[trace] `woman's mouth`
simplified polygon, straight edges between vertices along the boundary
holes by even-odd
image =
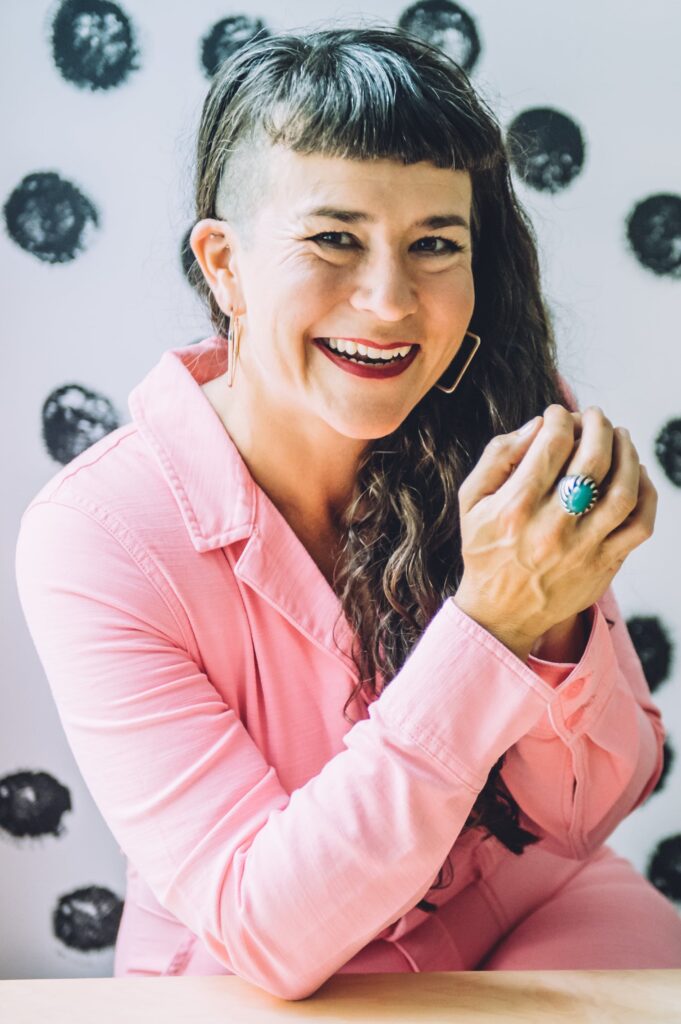
[[[396,354],[388,360],[378,360],[362,354],[357,350],[353,353],[336,351],[329,346],[329,339],[321,338],[315,338],[312,343],[318,348],[334,363],[342,369],[357,376],[375,379],[382,379],[399,375],[414,361],[419,349],[419,345],[411,345],[408,354],[401,354],[399,349],[394,350]]]

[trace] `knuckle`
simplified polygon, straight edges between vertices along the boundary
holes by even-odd
[[[600,419],[601,422],[610,426],[613,427],[612,421],[606,415],[601,407],[597,405],[592,405],[588,407],[586,411],[590,413],[594,417]]]
[[[638,494],[633,492],[630,488],[623,484],[615,483],[610,488],[608,492],[608,498],[611,505],[616,512],[621,513],[626,513],[630,512],[636,507],[638,499]]]
[[[537,536],[533,538],[532,551],[533,560],[536,566],[545,566],[551,563],[556,559],[559,548],[559,538],[556,532],[552,530],[541,531]]]
[[[523,525],[527,519],[531,501],[527,493],[523,492],[515,497],[510,501],[503,504],[498,512],[498,522],[502,532],[505,534],[512,534],[517,532]]]
[[[512,442],[510,436],[498,434],[491,438],[486,447],[496,449],[504,447]]]
[[[550,412],[559,418],[563,418],[566,420],[571,417],[570,413],[565,406],[559,403],[551,403],[545,410],[545,415]]]
[[[641,520],[637,523],[635,528],[637,533],[644,539],[648,539],[653,535],[654,529],[654,521],[646,518],[645,520]]]

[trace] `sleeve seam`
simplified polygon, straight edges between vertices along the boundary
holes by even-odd
[[[407,728],[404,720],[396,719],[391,722],[389,716],[383,716],[386,724],[398,730],[427,755],[440,765],[460,783],[477,796],[486,780],[469,782],[463,775],[468,775],[473,778],[471,774],[456,756],[447,750],[447,757],[457,764],[457,771],[433,749],[426,745]]]

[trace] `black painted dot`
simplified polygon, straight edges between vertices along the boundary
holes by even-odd
[[[632,251],[642,266],[658,275],[681,279],[681,196],[676,194],[654,194],[637,203],[627,217],[626,222],[627,239]]]
[[[676,418],[668,421],[659,432],[654,443],[654,451],[660,465],[670,482],[676,486],[681,488],[681,418]]]
[[[127,79],[131,71],[139,69],[139,53],[131,20],[118,4],[105,0],[63,0],[52,22],[52,49],[54,62],[64,79],[83,89],[104,90],[118,86]]]
[[[665,737],[663,744],[663,765],[661,774],[659,779],[650,795],[656,794],[664,788],[669,773],[675,762],[675,752],[668,737]]]
[[[213,78],[221,63],[246,44],[258,38],[270,37],[271,33],[262,19],[243,15],[231,15],[219,21],[202,37],[200,47],[200,59],[202,70],[207,77]]]
[[[42,433],[47,450],[53,459],[64,465],[119,426],[119,418],[109,399],[78,384],[68,384],[54,390],[45,401],[42,412]]]
[[[108,948],[114,945],[118,932],[123,909],[123,901],[107,888],[98,886],[87,886],[74,891],[60,898],[52,916],[52,925],[55,936],[68,947],[80,951],[88,952]]]
[[[651,692],[655,692],[661,682],[665,681],[669,676],[672,653],[672,644],[669,636],[661,622],[656,616],[634,616],[626,621],[627,628],[639,658]]]
[[[659,842],[649,860],[646,872],[647,878],[660,892],[672,901],[681,902],[681,833],[677,833]]]
[[[18,838],[43,836],[49,834],[59,837],[65,829],[61,820],[64,813],[72,809],[70,791],[47,772],[25,770],[4,776],[0,781],[0,829]]]
[[[463,68],[466,72],[470,73],[478,60],[481,50],[480,35],[475,22],[471,15],[458,4],[447,0],[418,0],[403,11],[397,22],[397,27],[440,49]]]
[[[507,147],[512,164],[519,177],[529,186],[540,191],[555,193],[565,188],[582,170],[585,157],[585,141],[581,130],[572,118],[561,112],[551,108],[533,108],[522,112],[514,118],[507,131]]]
[[[24,177],[19,185],[15,187],[2,208],[7,232],[14,242],[27,252],[48,263],[64,263],[72,260],[82,252],[89,242],[95,227],[99,225],[99,214],[94,204],[71,182],[62,178],[55,172],[35,172]]]

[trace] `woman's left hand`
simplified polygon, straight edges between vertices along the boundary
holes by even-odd
[[[630,510],[620,524],[605,537],[604,545],[613,549],[613,564],[619,569],[630,552],[652,536],[656,516],[658,493],[639,459],[638,453],[626,428],[615,427],[598,406],[591,406],[582,412],[572,413],[575,423],[576,446],[561,475],[582,474],[588,465],[588,472],[598,481],[599,494],[608,493],[611,504],[620,505],[623,514]],[[590,512],[579,519],[587,527]],[[616,479],[611,488],[610,483],[616,475]]]
[[[561,475],[579,474],[587,464],[601,481],[598,491],[604,491],[617,471],[624,477],[620,484],[623,507],[631,503],[630,494],[636,490],[638,499],[632,511],[608,537],[618,537],[620,542],[629,540],[628,550],[619,550],[616,562],[618,572],[628,553],[653,534],[658,498],[658,493],[640,462],[637,451],[629,435],[621,435],[621,427],[615,428],[599,407],[589,407],[583,412],[572,412],[577,443],[571,457]],[[581,658],[588,635],[585,610],[557,624],[540,637],[532,649],[532,654],[545,660],[575,662]]]

